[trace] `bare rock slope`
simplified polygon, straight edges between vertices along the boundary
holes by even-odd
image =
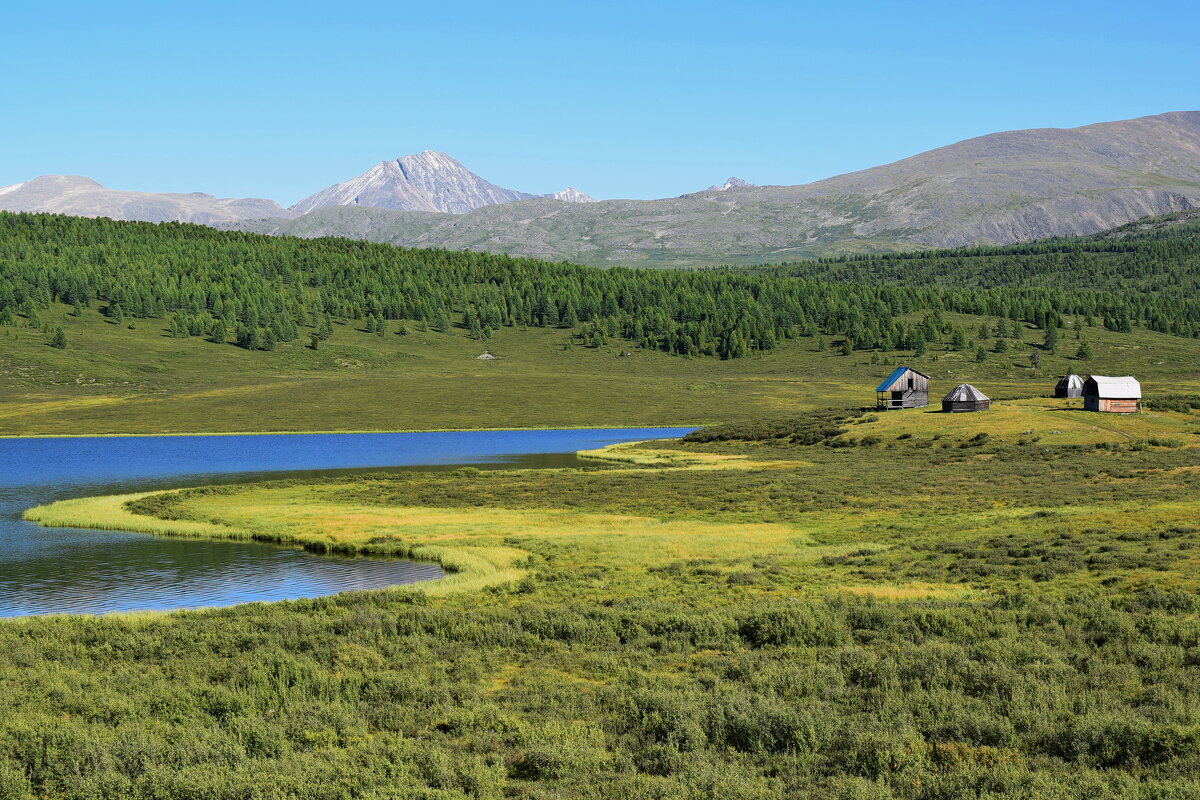
[[[473,173],[457,160],[443,153],[428,150],[421,153],[379,163],[359,176],[327,188],[305,198],[290,208],[293,212],[304,213],[335,206],[350,206],[408,211],[422,211],[464,214],[483,207],[536,198],[540,196],[498,186]],[[569,186],[561,192],[541,196],[573,203],[590,203],[593,199]]]

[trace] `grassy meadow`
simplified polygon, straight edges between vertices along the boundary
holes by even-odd
[[[0,626],[0,674],[13,677],[0,701],[0,796],[566,798],[811,798],[947,800],[951,798],[1187,798],[1200,794],[1200,526],[1200,414],[1167,411],[1124,417],[1084,414],[1072,402],[1027,398],[975,414],[833,412],[717,426],[681,440],[622,445],[589,454],[589,468],[414,473],[273,482],[61,503],[31,512],[46,524],[100,524],[124,513],[155,533],[256,538],[323,550],[406,555],[440,560],[453,574],[430,584],[305,601],[146,617],[24,619]]]
[[[973,350],[953,351],[935,343],[927,354],[855,352],[847,357],[837,352],[837,336],[816,336],[785,340],[774,352],[742,359],[686,358],[640,348],[619,339],[599,348],[581,346],[570,329],[501,328],[487,344],[469,338],[461,327],[444,334],[407,325],[408,335],[368,333],[353,324],[335,325],[332,338],[314,350],[299,339],[266,352],[170,336],[164,320],[138,320],[136,330],[116,326],[94,309],[76,317],[67,306],[56,306],[42,314],[45,327],[62,326],[69,342],[65,349],[50,348],[42,331],[0,326],[0,435],[66,435],[682,425],[786,415],[817,408],[874,404],[873,387],[898,363],[910,364],[933,376],[936,397],[962,381],[974,382],[994,399],[1045,395],[1064,371],[1138,375],[1149,394],[1200,391],[1200,341],[1142,330],[1122,334],[1095,327],[1080,330],[1095,352],[1091,361],[1075,361],[1078,344],[1071,329],[1065,330],[1055,354],[1044,354],[1036,370],[1028,358],[1042,342],[1042,332],[1029,326],[1001,353],[991,352],[979,363]],[[974,333],[988,318],[947,314],[946,319]],[[979,339],[976,344],[994,351],[996,339]],[[477,360],[487,350],[495,360]]]

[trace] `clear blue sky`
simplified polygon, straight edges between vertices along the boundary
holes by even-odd
[[[7,4],[0,33],[0,186],[48,173],[85,174],[112,188],[268,197],[287,204],[386,159],[426,149],[443,150],[501,186],[542,193],[571,184],[600,198],[673,196],[736,176],[758,183],[800,183],[883,163],[972,136],[1023,127],[1063,127],[1200,107],[1194,71],[1200,12],[1187,2],[1144,13],[1128,2],[867,2],[851,3],[553,2],[348,2],[48,3]]]

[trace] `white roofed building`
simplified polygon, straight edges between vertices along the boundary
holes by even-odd
[[[1094,375],[1085,381],[1083,389],[1084,404],[1085,410],[1112,413],[1137,413],[1140,409],[1141,389],[1139,381],[1130,376],[1114,377]]]

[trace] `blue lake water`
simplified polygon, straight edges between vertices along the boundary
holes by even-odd
[[[0,617],[56,613],[84,613],[205,607],[316,596],[434,579],[442,574],[438,566],[399,559],[328,556],[266,544],[178,539],[133,533],[40,527],[19,518],[25,508],[66,498],[210,484],[382,470],[446,469],[467,465],[488,468],[578,466],[574,451],[627,441],[681,436],[691,428],[650,428],[369,434],[308,434],[251,436],[119,437],[40,439],[0,439]]]

